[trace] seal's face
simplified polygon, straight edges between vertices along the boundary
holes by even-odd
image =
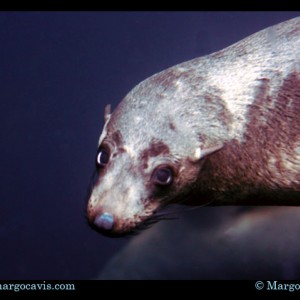
[[[91,226],[97,230],[109,235],[123,234],[133,230],[151,216],[164,204],[168,203],[189,190],[196,180],[202,164],[200,149],[196,149],[193,159],[185,155],[185,150],[181,153],[172,151],[172,146],[161,139],[152,136],[151,130],[141,130],[131,139],[125,139],[126,132],[116,128],[122,128],[117,120],[110,120],[106,125],[102,134],[96,158],[97,174],[97,179],[90,196],[87,211],[88,219]]]
[[[203,163],[203,159],[206,155],[219,149],[219,145],[204,145],[205,139],[200,140],[197,128],[191,120],[198,118],[186,97],[185,86],[179,82],[175,71],[170,70],[165,73],[153,76],[138,85],[125,97],[112,114],[107,109],[105,115],[105,126],[100,138],[96,162],[98,175],[89,200],[87,211],[89,223],[95,228],[106,233],[113,234],[125,233],[134,229],[156,212],[163,205],[181,196],[189,191],[197,180],[199,172]],[[176,105],[183,109],[169,109]],[[165,76],[169,80],[163,85]],[[174,100],[184,104],[175,104]]]
[[[97,180],[90,197],[87,211],[90,224],[98,230],[111,234],[116,234],[128,232],[135,228],[151,215],[163,204],[168,202],[178,194],[183,186],[182,177],[187,181],[194,181],[191,179],[196,178],[198,167],[190,162],[184,162],[181,160],[174,160],[167,145],[160,141],[153,140],[150,146],[143,150],[139,151],[126,145],[120,144],[122,134],[118,131],[111,135],[107,135],[101,144],[98,150],[96,159],[97,171]],[[190,165],[189,172],[185,172],[186,163]]]
[[[91,223],[100,229],[114,233],[121,233],[132,230],[134,228],[152,214],[160,205],[160,199],[164,198],[170,192],[174,179],[174,175],[176,171],[171,164],[166,163],[166,159],[161,158],[161,163],[152,161],[150,156],[146,163],[146,156],[148,153],[141,154],[139,158],[134,156],[134,150],[127,147],[118,147],[108,136],[100,146],[98,152],[96,161],[98,173],[98,179],[91,195],[88,208],[88,216]],[[152,151],[157,151],[156,155],[162,154],[167,149],[162,145],[153,145]]]

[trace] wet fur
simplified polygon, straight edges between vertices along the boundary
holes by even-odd
[[[221,51],[177,65],[152,76],[139,84],[126,96],[113,113],[107,108],[105,112],[105,125],[99,141],[99,146],[106,147],[111,154],[110,162],[99,174],[88,205],[88,216],[91,223],[96,215],[106,211],[116,216],[116,232],[123,232],[132,230],[147,219],[162,205],[187,196],[191,193],[197,194],[200,203],[213,201],[214,204],[245,204],[250,198],[251,204],[299,204],[300,174],[300,18],[295,18],[259,32]],[[157,188],[151,180],[153,172],[158,165],[168,165],[174,172],[174,184],[164,189]]]

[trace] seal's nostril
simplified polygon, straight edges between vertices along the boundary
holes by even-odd
[[[102,214],[97,216],[94,221],[94,225],[98,227],[99,229],[110,230],[113,228],[114,223],[114,219],[112,215],[108,213],[104,213]]]

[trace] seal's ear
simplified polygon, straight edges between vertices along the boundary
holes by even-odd
[[[99,139],[98,145],[100,146],[102,143],[104,138],[106,137],[107,133],[107,125],[111,117],[111,105],[109,104],[105,106],[104,113],[104,120],[105,122],[104,127]]]
[[[220,144],[218,145],[206,148],[201,149],[201,147],[196,148],[195,153],[194,151],[194,156],[189,159],[193,162],[196,162],[218,151],[223,148],[223,144]]]
[[[109,104],[105,106],[104,115],[104,120],[106,124],[109,120],[111,116],[111,104]]]

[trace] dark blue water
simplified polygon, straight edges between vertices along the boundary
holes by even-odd
[[[263,28],[298,15],[292,12],[250,12],[244,13],[188,12],[31,12],[0,12],[0,167],[0,202],[0,254],[1,260],[0,279],[85,279],[95,277],[107,260],[127,243],[128,239],[110,239],[93,232],[86,224],[84,211],[88,184],[94,168],[94,159],[99,135],[103,125],[103,112],[105,104],[111,103],[114,107],[134,85],[154,73],[186,60],[216,51]]]

